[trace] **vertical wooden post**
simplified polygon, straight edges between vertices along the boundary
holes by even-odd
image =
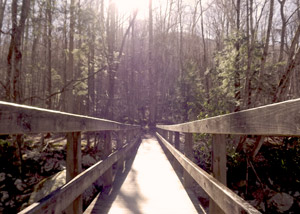
[[[127,130],[126,139],[127,137],[127,142],[128,144],[131,140],[131,130]]]
[[[82,171],[81,152],[81,133],[79,132],[75,132],[71,133],[67,133],[67,147],[66,168],[66,182],[68,182],[71,180]],[[82,212],[82,196],[79,196],[78,198],[74,200],[72,204],[70,204],[66,211],[67,214],[81,214]]]
[[[111,137],[111,133],[110,131],[106,131],[105,134],[104,152],[104,158],[107,158],[112,152],[112,146]],[[112,168],[110,168],[103,174],[104,186],[106,186],[107,187],[112,185],[112,179],[113,181],[112,174]]]
[[[184,151],[186,157],[193,161],[193,137],[192,133],[185,133]],[[187,188],[191,188],[193,184],[193,179],[184,169],[184,176],[183,174],[184,180],[184,186]]]
[[[216,134],[211,137],[213,137],[212,142],[212,166],[213,176],[223,184],[225,185],[227,184],[226,167],[226,135]],[[210,198],[209,209],[209,213],[224,213],[218,205],[211,199]]]
[[[127,143],[129,144],[130,143],[132,139],[132,136],[131,131],[133,130],[127,129],[129,130],[125,130],[127,131],[126,136],[127,139],[126,142]],[[130,159],[131,155],[130,156],[130,152],[127,152],[126,156],[125,156],[127,160]]]
[[[175,132],[175,134],[174,145],[177,150],[179,150],[180,139],[179,138],[179,132]],[[177,160],[178,159],[174,158],[173,163],[173,165],[175,169],[176,170],[180,169],[180,165]]]
[[[175,136],[174,143],[176,149],[179,150],[180,150],[180,140],[179,136],[180,138],[179,132],[175,132]]]
[[[122,148],[123,146],[124,135],[124,131],[122,130],[118,132],[118,136],[117,147],[118,150]],[[124,157],[122,157],[118,162],[118,168],[119,170],[123,170],[124,166]]]
[[[169,140],[170,144],[173,144],[173,132],[171,131],[169,131]]]

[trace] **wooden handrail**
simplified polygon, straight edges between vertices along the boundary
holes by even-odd
[[[192,176],[199,185],[207,192],[211,199],[210,208],[211,212],[239,213],[240,209],[243,209],[249,213],[259,213],[259,212],[232,192],[226,186],[226,138],[225,134],[240,135],[276,136],[295,136],[300,137],[300,98],[282,102],[233,113],[185,123],[172,125],[157,125],[156,127],[164,132],[168,131],[172,131],[176,133],[181,132],[185,133],[185,137],[189,137],[187,143],[191,149],[191,133],[204,133],[213,134],[212,149],[212,166],[214,178],[195,165],[189,158],[193,157],[186,153],[184,156],[171,146],[161,135],[157,134],[163,143],[181,164],[185,169],[184,178],[185,182],[189,184],[187,187],[191,185],[190,176]],[[173,135],[168,134],[169,137]]]
[[[64,209],[75,210],[77,214],[82,212],[82,201],[80,194],[103,174],[105,184],[107,185],[112,182],[112,164],[118,161],[122,162],[127,151],[135,145],[137,141],[124,147],[120,144],[118,146],[119,151],[112,154],[110,131],[120,131],[124,130],[133,131],[140,129],[140,126],[124,124],[118,122],[97,118],[46,109],[6,102],[0,101],[0,134],[15,134],[34,133],[63,132],[67,133],[67,149],[66,172],[66,178],[69,182],[40,201],[33,204],[20,213],[61,213]],[[99,162],[94,165],[87,170],[81,173],[81,131],[105,131],[106,140],[105,145],[105,152],[107,159]]]
[[[157,127],[166,130],[178,132],[193,133],[227,134],[246,135],[258,135],[281,136],[300,136],[300,98],[259,107],[220,116],[174,125],[157,125]]]
[[[163,144],[171,153],[178,161],[183,167],[206,192],[225,213],[239,213],[243,210],[248,213],[255,214],[261,213],[253,207],[247,202],[237,195],[232,191],[212,176],[199,167],[188,158],[176,149],[165,139],[158,133],[156,133],[158,137]]]
[[[137,137],[133,143],[128,144],[124,145],[122,149],[113,153],[107,158],[98,162],[83,172],[78,175],[69,182],[63,186],[42,199],[38,202],[34,203],[20,212],[18,214],[27,214],[32,213],[30,214],[51,213],[60,213],[67,208],[70,203],[71,203],[91,185],[111,167],[115,163],[126,156],[126,153],[131,149],[139,142]]]
[[[135,129],[139,127],[139,126],[123,124],[118,122],[103,119],[57,111],[40,108],[12,103],[0,101],[0,134],[10,134],[33,133],[58,132],[72,132],[93,131],[116,130],[131,129]]]

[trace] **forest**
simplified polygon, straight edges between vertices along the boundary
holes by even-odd
[[[111,119],[139,123],[143,121],[149,125],[159,122],[176,123],[231,112],[298,97],[299,41],[300,30],[299,21],[299,1],[273,0],[260,1],[180,0],[153,1],[148,11],[148,0],[136,7],[132,4],[131,9],[124,9],[124,3],[100,0],[78,1],[48,1],[36,0],[12,1],[2,0],[0,4],[1,48],[1,99],[19,103]]]
[[[127,0],[4,0],[0,1],[0,100],[101,118],[132,124],[138,124],[151,129],[157,124],[173,124],[196,120],[238,111],[300,97],[300,0]],[[269,146],[263,149],[276,164],[288,161],[290,153],[297,157],[296,161],[300,161],[300,141],[294,138],[284,139],[276,139],[272,142],[293,142],[293,148],[284,152],[287,146],[283,143],[270,152]],[[208,136],[198,135],[193,137],[199,141],[208,140],[208,144],[195,144],[194,153],[199,165],[209,168],[206,162],[207,154],[203,154],[209,146]],[[243,154],[230,153],[229,162],[239,170],[238,160],[248,165],[247,153]],[[300,182],[295,177],[299,176],[300,168],[294,161],[290,169],[285,169],[294,176],[296,187],[300,187]],[[300,209],[300,193],[290,187],[295,203],[294,210]],[[272,213],[274,208],[264,208],[254,205],[262,211],[266,210]]]

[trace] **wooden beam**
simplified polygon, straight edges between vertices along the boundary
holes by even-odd
[[[180,148],[180,136],[179,132],[175,132],[175,140],[174,145],[177,150],[181,149]]]
[[[118,133],[117,146],[117,150],[119,150],[123,147],[124,137],[124,131],[119,131]],[[119,161],[118,162],[118,169],[123,171],[124,167],[124,157],[121,157]]]
[[[226,136],[224,135],[213,135],[212,138],[212,166],[213,176],[224,185],[226,186],[227,184],[226,155]],[[209,213],[220,213],[220,214],[224,213],[220,207],[215,203],[213,199],[210,199],[209,208]]]
[[[173,135],[173,131],[169,131],[169,140],[170,144],[172,144],[174,143],[173,140],[174,142],[173,137],[174,139]]]
[[[181,132],[192,133],[226,134],[247,135],[258,135],[281,136],[300,136],[300,98],[292,100],[251,109],[233,113],[210,118],[186,123],[173,125],[157,125],[157,127],[165,130]]]
[[[50,194],[44,198],[21,211],[19,214],[26,214],[55,213],[60,213],[67,208],[67,206],[71,203],[80,195],[105,172],[116,162],[122,157],[130,151],[130,149],[134,147],[138,142],[138,139],[131,144],[124,145],[122,149],[112,154],[106,159],[98,162],[83,172],[78,175],[73,179],[69,182],[60,188]]]
[[[160,134],[156,133],[160,140],[179,162],[184,168],[194,179],[203,189],[215,202],[224,212],[229,214],[236,213],[240,213],[243,209],[246,213],[257,214],[261,213],[257,210],[247,202],[233,192],[219,181],[210,175],[190,160],[177,150],[164,139]]]
[[[67,136],[67,147],[66,168],[66,181],[67,183],[77,176],[77,175],[81,173],[82,169],[82,165],[81,144],[81,133],[79,132],[74,132],[72,133],[68,133]],[[69,206],[66,210],[66,214],[81,214],[82,212],[82,205],[83,207],[82,201],[82,197],[80,194]]]
[[[111,133],[110,131],[106,131],[105,134],[104,152],[104,158],[107,158],[112,152],[112,148]],[[103,174],[104,186],[111,186],[113,182],[113,179],[112,168],[110,168]]]
[[[184,148],[184,152],[185,156],[191,160],[193,163],[193,134],[191,133],[186,133],[185,136]],[[184,186],[187,188],[192,188],[193,184],[193,179],[189,173],[185,170],[184,171],[184,176],[183,174],[184,180]]]
[[[179,150],[180,143],[179,132],[175,132],[174,143],[175,148],[178,150]],[[175,157],[173,160],[173,165],[175,169],[175,170],[179,170],[180,168],[180,164],[179,164],[177,159]]]
[[[11,103],[0,101],[0,134],[9,134],[32,133],[64,132],[74,132],[91,131],[112,130],[131,129],[135,129],[139,127],[139,126],[128,125],[108,120],[62,112],[29,106]]]

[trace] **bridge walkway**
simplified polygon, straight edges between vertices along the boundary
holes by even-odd
[[[183,186],[166,156],[161,146],[155,137],[150,135],[146,135],[138,149],[135,158],[130,164],[126,164],[127,166],[123,172],[118,172],[114,183],[109,191],[105,193],[99,194],[85,211],[85,214],[97,213],[122,214],[151,214],[168,213],[177,214],[188,213],[190,214],[199,212],[197,205],[194,205],[189,197],[188,193]]]

